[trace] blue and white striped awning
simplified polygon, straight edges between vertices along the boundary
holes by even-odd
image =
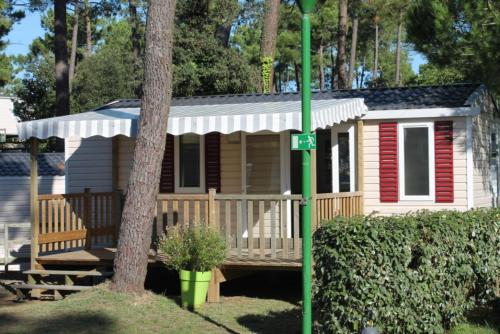
[[[252,133],[263,131],[281,132],[287,130],[301,130],[301,101],[283,101],[281,102],[265,102],[230,104],[183,106],[171,106],[170,111],[167,132],[173,135],[181,135],[187,133],[193,133],[201,135],[213,132],[217,132],[226,134],[241,131]],[[33,137],[44,139],[51,137],[67,138],[72,137],[88,138],[93,136],[112,137],[118,135],[136,137],[140,108],[110,108],[91,111],[78,114],[24,122],[18,124],[18,137],[23,140]],[[326,128],[364,115],[368,110],[362,99],[358,98],[346,99],[312,100],[312,129]]]

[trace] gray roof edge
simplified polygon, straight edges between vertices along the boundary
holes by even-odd
[[[479,83],[458,83],[447,85],[432,85],[397,87],[377,88],[367,88],[348,90],[325,90],[312,92],[312,99],[316,100],[327,99],[358,98],[364,98],[364,102],[368,105],[370,110],[381,109],[407,109],[428,108],[449,107],[451,103],[455,107],[462,106],[466,106],[469,99],[471,90],[476,90],[483,85]],[[285,93],[263,94],[259,93],[239,94],[214,95],[183,97],[174,97],[172,100],[172,106],[192,105],[203,104],[231,104],[286,101],[296,100],[300,98],[300,92],[283,92]],[[93,110],[99,110],[113,108],[136,108],[140,106],[140,99],[120,99],[111,102]],[[439,96],[443,91],[445,96]]]

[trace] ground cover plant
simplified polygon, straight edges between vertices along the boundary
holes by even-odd
[[[315,283],[315,304],[317,312],[316,325],[319,332],[356,333],[370,319],[385,333],[443,333],[464,320],[467,313],[479,306],[494,300],[496,280],[499,276],[499,253],[500,209],[463,212],[445,211],[432,213],[422,212],[400,216],[382,217],[369,216],[350,219],[340,218],[323,224],[314,237]]]

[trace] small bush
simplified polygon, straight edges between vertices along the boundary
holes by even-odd
[[[368,320],[374,320],[376,326],[384,333],[442,333],[463,319],[465,313],[478,305],[483,304],[493,299],[496,279],[499,275],[500,249],[499,245],[500,209],[489,209],[464,212],[446,211],[430,213],[422,212],[401,216],[380,217],[370,216],[347,219],[340,217],[324,224],[314,235],[315,285],[314,300],[317,317],[316,325],[319,332],[332,333],[359,333]]]
[[[167,267],[178,271],[181,270],[196,271],[200,272],[209,271],[222,264],[226,256],[227,248],[227,244],[218,231],[212,229],[204,226],[198,226],[184,229],[175,227],[169,230],[167,234],[159,239],[158,244],[158,249],[161,253],[163,262]]]

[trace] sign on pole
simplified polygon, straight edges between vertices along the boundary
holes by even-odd
[[[316,134],[314,133],[310,133],[308,134],[292,134],[291,141],[291,149],[294,150],[315,150],[316,148]]]

